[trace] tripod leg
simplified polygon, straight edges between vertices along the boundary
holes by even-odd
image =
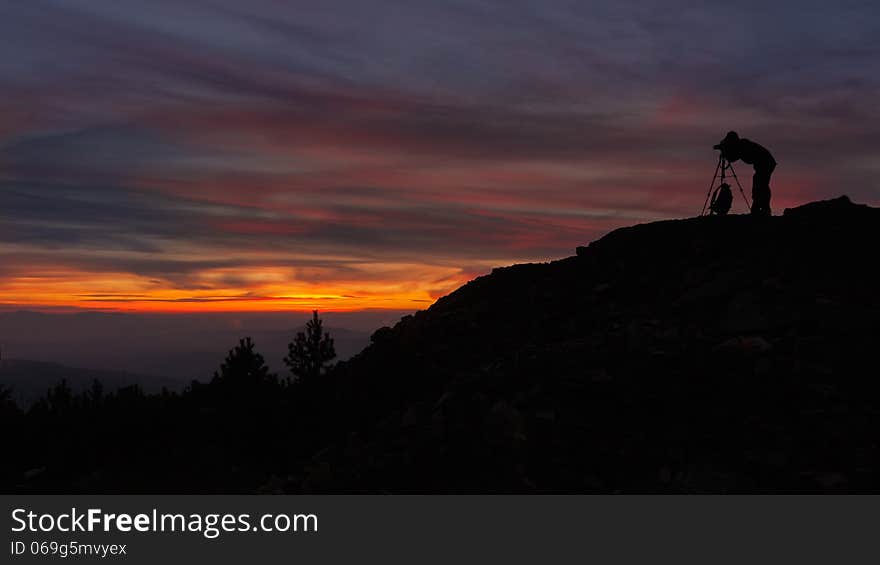
[[[728,166],[736,182],[740,192],[746,204],[749,211],[752,212],[752,203],[750,203],[740,183],[731,163],[728,162]]]
[[[723,157],[719,157],[719,160],[714,173],[702,208],[699,216],[703,216],[706,210],[712,192],[714,187],[715,181],[722,163]]]

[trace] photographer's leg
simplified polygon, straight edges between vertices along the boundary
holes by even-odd
[[[751,197],[752,195],[751,215],[756,215],[760,214],[761,198],[758,175],[756,171],[753,177],[752,192]]]
[[[752,214],[766,216],[772,215],[770,205],[771,194],[769,186],[769,181],[771,170],[761,168],[756,170],[753,177],[752,200]]]

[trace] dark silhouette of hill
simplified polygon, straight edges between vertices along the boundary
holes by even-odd
[[[878,338],[880,270],[873,248],[880,239],[880,211],[840,198],[787,210],[781,218],[711,217],[651,223],[616,230],[564,260],[496,269],[437,301],[431,308],[374,333],[372,345],[336,371],[336,390],[349,399],[338,413],[350,434],[315,456],[303,484],[313,490],[463,491],[750,491],[875,490],[880,484],[876,436],[880,403],[875,349]]]
[[[0,425],[10,457],[0,469],[0,484],[19,492],[874,492],[880,484],[880,453],[877,446],[880,391],[875,361],[878,336],[880,269],[873,250],[880,234],[880,211],[840,198],[794,208],[777,217],[723,216],[659,222],[618,229],[561,261],[500,268],[467,284],[423,311],[375,332],[367,349],[316,378],[296,380],[269,370],[258,339],[231,342],[214,378],[178,393],[146,394],[136,386],[106,394],[98,385],[79,395],[59,385],[25,413],[8,403],[8,391],[0,390]]]

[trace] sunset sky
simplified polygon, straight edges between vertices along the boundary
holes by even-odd
[[[779,163],[772,184],[774,213],[805,201],[847,194],[856,201],[880,205],[880,9],[876,2],[670,2],[466,0],[357,0],[310,2],[216,0],[0,0],[0,307],[7,309],[96,309],[150,311],[419,309],[494,266],[560,258],[617,226],[694,215],[700,211],[717,158],[712,148],[730,128],[769,147]],[[752,171],[738,163],[737,171],[749,191]],[[744,211],[738,195],[733,210]]]

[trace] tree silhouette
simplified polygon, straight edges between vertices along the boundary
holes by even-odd
[[[4,385],[0,385],[0,404],[5,404],[12,401],[12,389]]]
[[[250,337],[239,340],[239,345],[229,351],[225,360],[218,371],[214,375],[214,381],[230,385],[247,386],[258,386],[264,384],[274,383],[275,377],[269,373],[269,369],[262,355],[255,351],[255,345]]]
[[[72,390],[64,378],[58,383],[47,391],[46,401],[50,410],[54,412],[61,412],[69,410],[72,406],[74,402],[74,396]]]
[[[284,358],[284,362],[289,368],[296,382],[313,382],[322,374],[326,373],[332,366],[331,362],[336,356],[333,340],[328,332],[323,332],[322,321],[318,316],[318,311],[314,310],[312,319],[307,323],[305,332],[298,332],[294,341],[288,345],[288,355]]]
[[[17,412],[18,409],[13,396],[13,391],[11,388],[4,385],[0,385],[0,415]]]
[[[104,387],[102,382],[94,378],[88,391],[85,392],[83,396],[84,403],[93,407],[99,407],[104,398]]]

